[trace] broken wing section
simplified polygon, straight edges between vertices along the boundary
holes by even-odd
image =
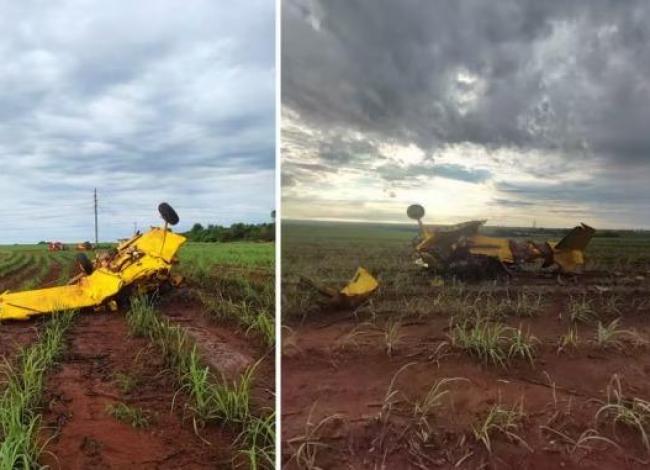
[[[98,269],[90,275],[82,278],[75,284],[64,286],[18,292],[8,292],[0,295],[0,320],[12,319],[17,320],[24,320],[34,315],[49,313],[57,311],[77,309],[99,305],[107,299],[117,294],[123,286],[123,282],[118,275],[102,269]]]
[[[367,270],[359,266],[352,280],[340,291],[340,294],[348,298],[365,299],[377,289],[379,285],[377,281]]]
[[[322,285],[309,278],[304,277],[300,278],[311,287],[318,291],[322,295],[327,298],[327,304],[332,306],[341,307],[347,307],[359,305],[375,292],[379,285],[378,281],[363,267],[358,267],[353,277],[344,287],[339,290],[331,287]]]

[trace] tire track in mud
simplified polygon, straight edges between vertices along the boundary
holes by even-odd
[[[48,272],[39,283],[39,287],[42,288],[53,287],[59,285],[60,281],[60,277],[64,270],[64,265],[68,263],[72,263],[72,261],[69,261],[63,258],[54,258],[52,263]]]
[[[274,408],[275,373],[274,364],[274,354],[272,350],[266,351],[258,346],[239,328],[227,323],[220,324],[212,320],[198,301],[181,299],[180,295],[163,300],[158,310],[174,324],[184,327],[197,346],[197,350],[205,363],[218,374],[230,381],[235,380],[248,368],[254,365],[259,361],[253,376],[252,399],[256,407]]]
[[[49,405],[43,413],[43,425],[42,440],[48,443],[41,462],[53,469],[97,469],[114,468],[169,469],[185,468],[194,469],[229,467],[231,460],[231,445],[235,437],[213,425],[200,430],[201,438],[194,433],[191,417],[183,420],[181,415],[186,402],[181,394],[176,395],[175,411],[169,412],[177,387],[170,372],[164,370],[164,363],[147,339],[129,337],[126,321],[122,313],[87,313],[79,316],[68,333],[69,347],[56,371],[52,371],[46,382],[45,402]],[[149,427],[137,429],[110,416],[107,407],[121,402],[142,409],[152,419]],[[137,380],[130,391],[121,392],[115,374],[124,374]]]

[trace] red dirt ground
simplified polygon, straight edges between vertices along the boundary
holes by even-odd
[[[200,437],[194,433],[191,417],[183,420],[182,416],[185,403],[181,393],[176,396],[175,411],[169,412],[177,388],[158,355],[146,339],[130,338],[124,315],[117,313],[79,314],[67,336],[70,340],[70,346],[58,369],[49,374],[46,384],[46,402],[50,406],[44,413],[44,425],[50,428],[43,436],[44,440],[52,437],[46,448],[42,463],[52,468],[71,469],[137,468],[148,469],[210,468],[229,465],[231,460],[230,444],[235,438],[213,425],[200,430]],[[110,416],[105,407],[118,402],[141,408],[153,417],[149,428],[137,429]],[[129,374],[139,381],[131,392],[121,393],[116,382],[115,373]]]
[[[0,324],[0,358],[10,360],[14,355],[22,346],[30,344],[34,341],[37,336],[39,331],[42,327],[43,319],[34,319],[27,321],[8,321]]]
[[[436,353],[437,346],[447,339],[448,317],[438,316],[404,323],[401,332],[405,336],[390,359],[382,348],[380,339],[355,343],[341,341],[358,324],[348,312],[322,313],[314,320],[291,326],[292,332],[285,335],[282,369],[283,462],[287,465],[300,442],[291,440],[304,435],[307,421],[317,423],[326,417],[335,416],[316,433],[315,440],[327,446],[318,449],[317,464],[323,468],[464,468],[550,469],[563,468],[599,469],[648,468],[647,457],[639,437],[619,426],[614,434],[609,424],[598,427],[601,434],[620,443],[622,451],[598,441],[590,441],[591,450],[569,451],[560,438],[540,428],[543,424],[575,438],[595,424],[593,418],[600,405],[596,400],[604,400],[609,379],[616,373],[622,378],[624,391],[631,396],[650,399],[650,348],[606,350],[583,344],[578,350],[557,354],[557,338],[568,330],[567,321],[559,318],[560,298],[550,300],[551,310],[531,320],[512,319],[511,326],[522,324],[542,341],[534,369],[525,363],[516,363],[508,370],[482,365],[461,352],[449,351],[444,357]],[[495,402],[510,406],[522,400],[527,416],[520,434],[533,451],[499,436],[493,438],[492,457],[473,437],[472,426]],[[413,401],[421,399],[436,380],[455,377],[470,379],[452,383],[450,396],[431,421],[431,436],[426,447],[417,448],[416,423],[413,418]],[[397,371],[406,366],[394,382],[399,393],[389,418],[382,423],[378,417],[391,380]],[[624,328],[634,328],[650,339],[650,311],[623,316]],[[594,327],[582,327],[579,331],[582,343],[593,337]],[[549,381],[556,383],[555,397]],[[286,468],[297,468],[293,460]]]
[[[63,265],[57,261],[53,261],[47,274],[40,284],[40,287],[52,287],[57,285],[63,269]],[[74,261],[70,261],[71,264]]]
[[[176,324],[186,327],[189,334],[196,343],[201,356],[212,369],[224,375],[226,379],[233,380],[240,376],[246,368],[254,365],[257,360],[262,360],[257,366],[254,374],[252,396],[253,403],[258,407],[274,407],[275,374],[274,370],[274,352],[270,351],[252,337],[247,336],[239,327],[229,324],[221,324],[210,319],[202,309],[201,304],[181,291],[164,299],[160,306],[160,312]]]

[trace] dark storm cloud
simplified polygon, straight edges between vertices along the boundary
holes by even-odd
[[[37,1],[15,2],[0,0],[0,141],[0,159],[3,171],[0,181],[6,231],[2,241],[28,241],[49,237],[86,238],[91,229],[91,189],[98,186],[104,238],[109,239],[132,229],[133,220],[144,226],[156,221],[155,206],[162,199],[179,205],[183,223],[202,222],[266,221],[273,206],[274,134],[274,3],[269,0],[254,0],[228,5],[207,1],[159,1],[90,3],[79,1],[45,3]],[[58,214],[55,219],[40,219],[45,214]]]
[[[358,140],[346,139],[338,135],[333,135],[329,140],[319,142],[319,149],[318,153],[321,159],[329,163],[340,164],[349,164],[355,161],[364,160],[372,160],[382,157],[376,145],[370,142]]]
[[[496,206],[507,207],[513,207],[517,208],[522,207],[528,207],[533,205],[536,203],[529,201],[525,201],[513,199],[494,198],[491,203]]]
[[[490,171],[479,169],[472,169],[454,164],[434,164],[432,160],[432,163],[405,165],[399,165],[390,163],[378,167],[377,170],[381,177],[387,181],[398,181],[417,178],[425,178],[435,176],[472,183],[479,183],[488,179],[491,175]]]
[[[650,91],[646,81],[650,71],[650,52],[647,47],[650,37],[650,5],[645,2],[569,2],[509,1],[499,2],[467,1],[334,1],[320,2],[288,2],[283,19],[283,103],[319,125],[348,125],[428,148],[440,142],[472,142],[495,145],[549,146],[572,149],[588,144],[593,149],[631,160],[647,154],[650,149],[650,136],[644,124],[650,117]],[[476,91],[479,95],[473,109],[463,110],[457,97]],[[463,80],[459,72],[486,83],[481,91],[469,80]]]
[[[496,206],[528,208],[529,214],[542,214],[547,213],[568,216],[566,220],[578,222],[577,217],[581,220],[602,226],[613,227],[650,228],[650,193],[647,189],[647,182],[650,177],[650,171],[635,170],[627,167],[617,173],[604,173],[583,181],[568,184],[560,182],[542,183],[497,183],[495,190],[504,198],[495,198],[493,202]]]
[[[515,149],[524,160],[531,151],[559,153],[566,162],[531,169],[531,174],[543,177],[562,175],[567,166],[584,160],[586,171],[591,163],[611,168],[647,166],[650,161],[650,47],[650,3],[643,1],[558,1],[407,0],[399,2],[388,0],[291,0],[284,3],[282,25],[283,106],[307,129],[317,129],[323,135],[361,133],[374,142],[381,141],[409,145],[414,144],[428,154],[448,145],[470,143],[483,147],[487,157],[501,149]],[[362,156],[349,152],[342,161],[353,166]],[[411,172],[398,168],[392,178],[409,177]],[[608,190],[594,198],[620,197]],[[567,197],[582,197],[575,192],[562,192]],[[301,138],[294,134],[290,139],[295,143]],[[468,180],[482,180],[470,174]]]
[[[292,166],[299,170],[305,170],[313,172],[322,173],[336,173],[337,169],[322,164],[300,163],[296,163]]]
[[[629,185],[622,181],[615,185],[610,179],[595,179],[595,180],[574,184],[557,183],[540,185],[541,184],[523,184],[501,183],[497,184],[497,190],[503,194],[518,198],[518,202],[534,202],[542,204],[561,203],[568,201],[579,203],[591,203],[601,200],[609,204],[638,204],[646,207],[650,206],[650,191],[640,184]]]

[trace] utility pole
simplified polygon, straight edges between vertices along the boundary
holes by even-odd
[[[98,243],[98,211],[97,194],[97,190],[95,187],[94,192],[94,211],[95,231],[95,245],[99,244]]]

